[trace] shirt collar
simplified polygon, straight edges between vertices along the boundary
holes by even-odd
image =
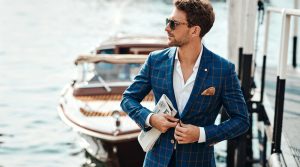
[[[201,44],[201,50],[199,54],[195,64],[193,68],[193,72],[194,70],[195,72],[196,68],[197,70],[200,64],[201,57],[203,52],[203,46],[201,42],[200,46]],[[180,65],[180,61],[177,60],[179,60],[178,55],[178,47],[176,50],[175,59],[177,62],[177,67],[181,66]]]

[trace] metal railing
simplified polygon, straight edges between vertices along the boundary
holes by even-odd
[[[282,125],[284,109],[285,87],[287,72],[288,48],[289,44],[290,24],[292,16],[299,17],[300,15],[300,10],[294,9],[277,8],[269,7],[267,11],[265,23],[265,31],[264,38],[263,55],[264,65],[262,73],[262,84],[261,103],[263,100],[264,83],[265,71],[265,63],[267,55],[268,39],[269,32],[270,18],[271,13],[277,13],[281,14],[282,20],[281,29],[280,44],[278,61],[277,76],[276,90],[275,101],[275,109],[273,125],[273,135],[267,138],[272,138],[271,155],[269,161],[269,166],[289,166],[286,164],[294,164],[296,167],[296,162],[292,163],[292,158],[288,158],[289,162],[286,161],[287,158],[283,158],[285,155],[282,154],[282,149],[281,145],[282,141]],[[295,67],[295,63],[293,63],[294,68]],[[295,55],[292,56],[295,57]]]
[[[288,145],[284,137],[282,140],[282,125],[284,109],[284,101],[287,66],[288,53],[289,39],[291,16],[300,17],[300,10],[294,9],[283,9],[271,7],[267,9],[265,21],[264,46],[263,47],[263,64],[261,78],[261,84],[260,99],[258,100],[252,99],[252,94],[250,93],[253,88],[251,84],[253,83],[251,72],[252,67],[251,66],[253,62],[252,57],[254,55],[247,53],[243,53],[243,50],[239,50],[239,76],[245,100],[248,106],[250,122],[252,127],[253,113],[257,113],[258,116],[257,121],[263,124],[263,128],[258,128],[258,134],[260,155],[259,159],[253,158],[252,142],[253,138],[253,130],[251,127],[246,134],[232,140],[228,140],[227,147],[227,166],[230,167],[247,166],[245,167],[251,166],[255,163],[259,163],[262,167],[269,166],[297,166],[296,162],[290,154],[281,154],[283,153],[281,145],[282,141],[286,147],[284,149],[288,150]],[[270,18],[271,13],[277,13],[281,14],[282,20],[280,42],[280,47],[278,60],[277,77],[275,101],[275,113],[269,105],[265,105],[264,98],[265,77],[266,69],[267,52]]]

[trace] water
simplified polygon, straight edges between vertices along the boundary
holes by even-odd
[[[59,119],[56,109],[58,103],[60,90],[74,77],[74,60],[80,53],[88,53],[92,50],[102,41],[113,35],[120,33],[150,35],[165,35],[164,28],[164,21],[171,11],[171,5],[168,1],[154,0],[53,0],[28,0],[24,1],[16,0],[0,0],[0,119],[0,166],[9,167],[20,166],[24,167],[31,166],[55,167],[62,166],[84,166],[85,160],[84,154],[77,141],[77,135]],[[213,3],[216,13],[216,21],[214,27],[205,39],[206,45],[226,58],[227,39],[226,3]]]

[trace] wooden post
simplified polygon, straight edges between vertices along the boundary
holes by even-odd
[[[243,46],[244,46],[243,51],[244,54],[252,54],[253,56],[254,50],[254,41],[255,33],[256,25],[255,27],[256,19],[257,5],[257,1],[253,0],[246,0],[245,9],[246,11],[244,16],[246,25],[244,28],[243,36],[244,34]],[[254,63],[252,63],[252,68],[254,65]],[[252,69],[254,69],[253,67]]]
[[[243,35],[243,29],[244,23],[242,20],[243,16],[242,16],[241,12],[244,7],[241,5],[243,4],[245,0],[229,0],[228,2],[227,0],[228,8],[228,41],[228,59],[236,65],[237,68],[238,66],[238,48],[241,47],[241,42],[240,42]]]
[[[245,18],[243,17],[247,14],[244,13],[247,11],[243,9],[245,9],[246,1],[247,0],[240,0],[239,3],[240,3],[239,8],[239,23],[238,27],[239,25],[238,38],[238,43],[237,47],[238,51],[238,64],[239,64],[238,68],[238,72],[239,78],[240,78],[242,70],[241,69],[242,58],[243,58],[242,56],[243,52],[244,34],[245,26],[244,28],[245,22]]]
[[[256,14],[257,5],[257,1],[253,0],[229,0],[228,27],[228,58],[236,64],[238,56],[240,53],[239,66],[239,76],[241,80],[243,93],[249,109],[250,109],[250,97],[252,72],[253,60],[254,45]],[[236,167],[243,166],[247,167],[252,165],[253,160],[252,145],[252,115],[250,112],[250,127],[246,134],[242,135],[239,137],[228,141],[227,150],[227,166],[232,166]]]
[[[228,59],[232,61],[238,69],[238,73],[239,79],[241,75],[242,59],[242,55],[244,31],[245,20],[244,15],[245,17],[245,1],[247,0],[229,0],[228,2],[227,0],[228,6]],[[237,157],[245,156],[237,154],[242,153],[238,150],[246,150],[240,148],[244,145],[240,145],[238,148],[239,141],[243,138],[245,138],[245,134],[244,136],[232,139],[227,141],[227,149],[226,166],[229,167],[233,167],[237,166]],[[228,117],[225,110],[222,110],[222,120],[228,119]],[[242,152],[245,153],[245,151]]]
[[[250,124],[249,129],[241,138],[242,139],[239,143],[238,149],[240,154],[237,160],[236,166],[244,166],[248,167],[252,166],[253,159],[252,140],[252,122],[251,99],[251,94],[250,96],[251,89],[251,85],[253,76],[254,62],[254,43],[255,33],[256,25],[255,27],[256,20],[257,4],[257,0],[246,0],[245,9],[246,11],[244,16],[245,20],[244,32],[243,33],[244,37],[243,44],[244,48],[243,49],[242,62],[243,68],[241,74],[241,84],[246,103],[248,107],[249,113]]]

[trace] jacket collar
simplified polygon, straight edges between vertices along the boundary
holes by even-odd
[[[199,92],[202,88],[202,87],[207,75],[211,69],[211,52],[204,46],[203,45],[202,52],[202,53],[199,67],[197,73],[196,79],[191,94],[187,103],[180,117],[182,118],[190,109],[192,105],[199,93]],[[167,81],[169,98],[171,101],[176,110],[178,110],[178,109],[174,92],[173,83],[173,78],[174,64],[176,53],[177,48],[175,47],[171,47],[169,51],[167,65],[166,64],[167,77]]]

